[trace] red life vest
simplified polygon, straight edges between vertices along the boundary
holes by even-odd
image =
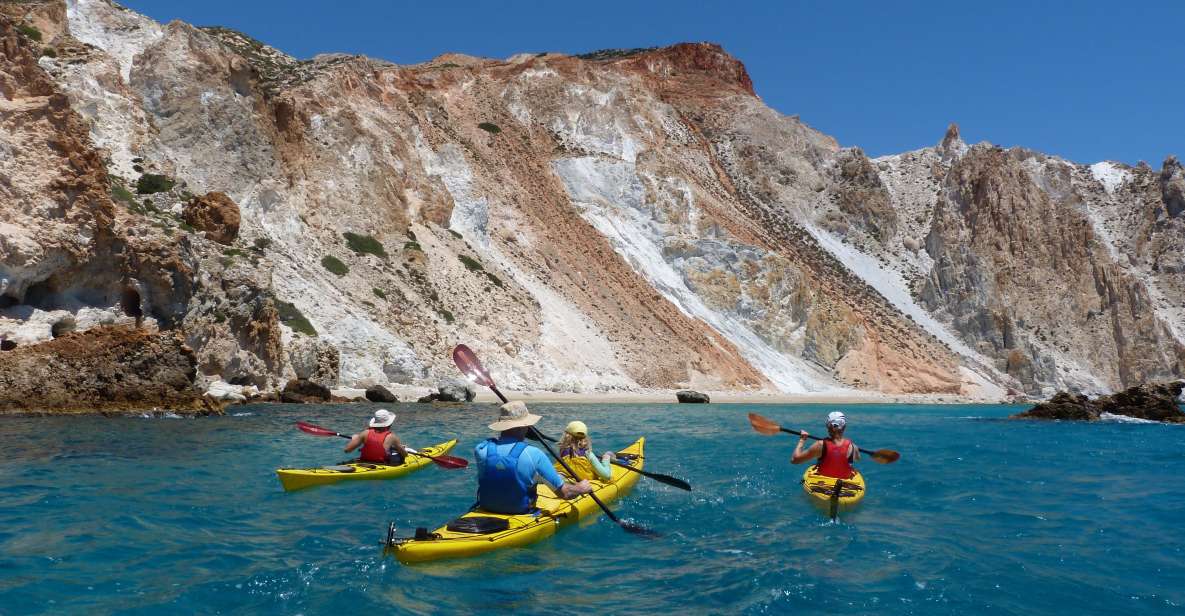
[[[377,430],[370,428],[367,431],[364,443],[360,453],[360,460],[366,462],[387,464],[388,460],[388,452],[384,445],[385,438],[391,432],[388,430]]]
[[[822,441],[823,445],[823,453],[818,464],[818,473],[824,476],[843,479],[851,478],[854,474],[854,470],[850,463],[851,451],[851,442],[845,438],[839,445],[833,445],[827,440]]]

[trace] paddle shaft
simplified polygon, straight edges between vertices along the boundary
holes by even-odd
[[[802,432],[779,426],[779,430],[783,432],[802,437]],[[877,456],[877,452],[872,451],[861,448],[856,448],[861,452],[873,457]],[[813,435],[807,433],[807,438],[819,441],[826,440],[826,438]]]

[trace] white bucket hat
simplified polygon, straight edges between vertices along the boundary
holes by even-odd
[[[388,427],[392,425],[395,420],[396,415],[385,409],[380,409],[374,412],[374,416],[369,423],[369,427],[374,428]]]
[[[532,426],[540,420],[541,416],[531,414],[524,402],[515,400],[505,403],[500,408],[500,413],[499,420],[489,425],[490,429],[496,431],[502,431],[520,427]]]
[[[834,427],[840,429],[844,429],[846,426],[846,417],[844,413],[840,411],[834,411],[829,413],[827,417],[826,424],[830,427]]]

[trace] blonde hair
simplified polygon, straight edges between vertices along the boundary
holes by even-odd
[[[562,453],[565,449],[569,449],[576,451],[583,449],[588,451],[592,451],[591,441],[587,435],[580,437],[574,436],[565,431],[556,448]]]

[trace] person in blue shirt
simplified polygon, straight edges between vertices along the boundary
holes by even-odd
[[[485,440],[477,444],[474,451],[478,477],[478,508],[488,512],[506,514],[521,514],[530,512],[534,508],[536,477],[548,484],[558,496],[567,500],[591,492],[592,487],[588,480],[572,483],[566,482],[551,464],[546,454],[538,448],[525,442],[527,431],[542,418],[531,413],[522,401],[511,401],[501,406],[499,420],[489,425],[490,429],[501,433],[499,437]]]

